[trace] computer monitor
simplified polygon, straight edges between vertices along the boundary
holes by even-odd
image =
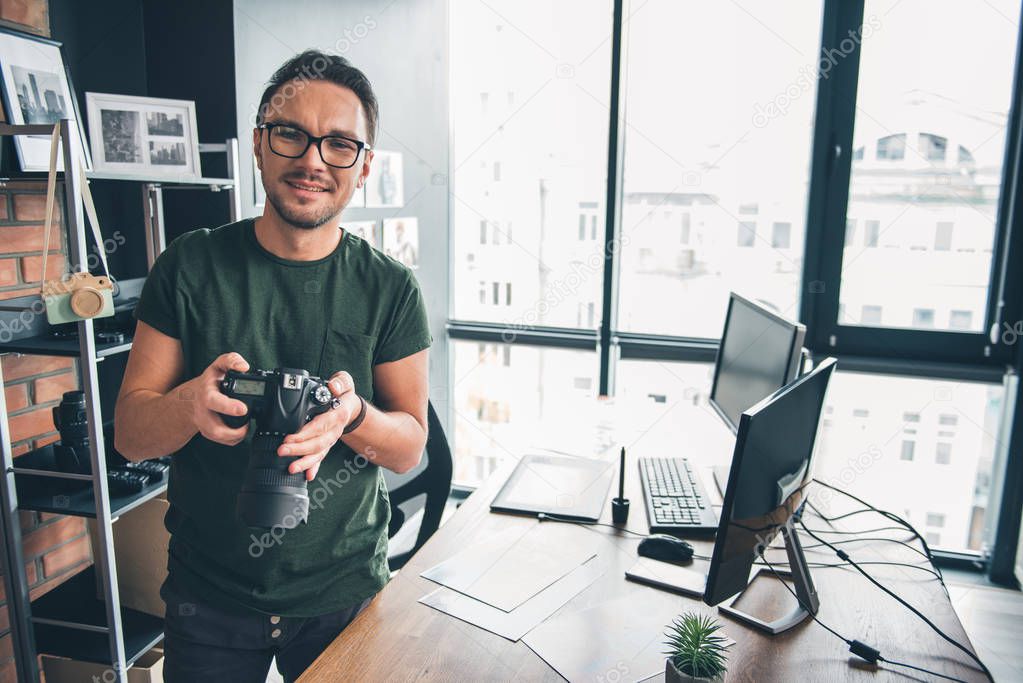
[[[744,411],[785,385],[797,376],[801,359],[802,346],[805,336],[805,326],[787,319],[763,306],[732,291],[730,298],[720,345],[717,353],[710,400],[712,406],[733,432],[737,430],[740,416]]]
[[[720,607],[722,611],[771,633],[779,633],[793,627],[811,614],[816,614],[819,603],[796,532],[792,525],[792,517],[803,503],[805,489],[812,478],[811,467],[821,413],[829,381],[836,365],[835,359],[829,357],[807,374],[742,413],[738,426],[735,446],[704,595],[706,604],[715,605],[740,593],[749,585],[751,568],[780,531],[784,537],[789,566],[799,604],[788,614],[769,623],[728,605]]]

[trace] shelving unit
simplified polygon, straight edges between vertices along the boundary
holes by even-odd
[[[103,424],[97,365],[103,358],[131,350],[131,340],[114,344],[96,344],[93,320],[79,320],[77,340],[52,339],[44,335],[45,321],[37,314],[19,337],[0,344],[0,354],[13,353],[78,357],[80,385],[86,396],[92,468],[92,475],[69,474],[57,470],[52,444],[13,458],[5,396],[0,390],[0,446],[3,468],[0,478],[0,531],[3,535],[2,553],[4,580],[19,681],[40,681],[37,654],[49,654],[109,665],[114,680],[126,683],[128,667],[163,638],[161,618],[120,606],[111,524],[118,516],[163,493],[167,483],[153,484],[137,494],[111,497],[107,485],[106,451],[112,440],[112,429],[96,427]],[[34,510],[96,519],[98,547],[94,549],[94,565],[32,602],[25,573],[18,511]],[[164,190],[198,189],[230,192],[230,221],[239,219],[240,201],[235,180],[239,175],[237,138],[221,144],[200,145],[200,153],[226,153],[230,178],[165,179],[87,172],[86,179],[142,182],[147,261],[149,269],[166,246],[162,194]],[[83,180],[76,171],[63,173],[65,217],[69,240],[68,263],[87,263],[86,225],[78,186]],[[74,121],[61,120],[63,168],[77,170],[79,150],[67,142],[78,139]],[[0,135],[49,134],[49,126],[1,126]],[[0,306],[1,311],[26,310],[8,305]],[[97,578],[104,597],[97,599]],[[4,383],[0,367],[0,387]]]

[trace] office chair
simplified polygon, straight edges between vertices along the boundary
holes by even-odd
[[[426,542],[439,528],[444,510],[451,488],[453,465],[450,447],[432,402],[428,404],[428,437],[422,462],[412,472],[397,479],[397,475],[385,471],[385,479],[388,485],[391,514],[388,537],[393,538],[403,526],[406,520],[422,510],[422,517],[415,543],[411,549],[388,556],[389,567],[392,572],[401,568]],[[410,512],[400,506],[416,497],[425,495],[425,501],[421,507],[416,503]]]

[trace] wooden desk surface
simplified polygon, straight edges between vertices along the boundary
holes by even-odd
[[[535,519],[489,513],[489,504],[515,464],[506,461],[457,511],[300,678],[300,683],[328,681],[496,680],[560,681],[561,677],[521,641],[513,642],[416,602],[439,587],[419,574],[483,538],[505,529],[539,524]],[[852,570],[844,568],[812,568],[812,575],[821,599],[820,618],[847,638],[862,640],[880,649],[886,658],[910,663],[969,681],[986,680],[965,655],[939,638],[919,619]],[[727,635],[736,641],[730,652],[727,681],[842,681],[933,680],[931,676],[904,669],[873,669],[860,664],[843,643],[810,620],[779,636],[768,636],[727,617],[698,600],[657,590],[664,600],[674,602],[678,613],[691,609],[718,616]],[[732,455],[728,438],[703,416],[694,415],[680,435],[678,419],[661,420],[656,427],[632,433],[622,443],[630,448],[626,496],[632,500],[628,529],[648,533],[644,504],[635,465],[635,457],[665,455],[664,444],[724,443],[728,449],[698,460],[696,452],[686,454],[700,465],[706,490],[717,495],[707,466]],[[639,538],[605,527],[575,527],[581,539],[598,533],[603,540],[598,553],[609,569],[598,579],[552,615],[568,614],[613,599],[656,590],[624,579],[624,572],[636,561]],[[953,638],[969,646],[968,637],[939,583],[921,570],[874,565],[868,571],[932,619]],[[743,609],[772,618],[795,600],[771,578],[757,580],[741,603]],[[914,563],[922,558],[900,545],[885,543],[857,543],[842,546],[858,561],[884,560]],[[826,549],[807,548],[808,561],[834,563],[839,560]],[[690,539],[698,554],[711,555],[712,541]],[[663,641],[664,623],[649,624],[650,640]],[[826,522],[806,518],[811,528],[826,528]],[[696,560],[690,568],[705,572],[708,562]],[[804,533],[800,534],[805,547],[817,544]],[[607,504],[601,521],[610,523],[610,508]],[[886,526],[873,519],[860,528]],[[784,550],[770,554],[784,562]],[[618,448],[609,448],[603,454],[609,458]],[[616,675],[605,680],[624,680]]]

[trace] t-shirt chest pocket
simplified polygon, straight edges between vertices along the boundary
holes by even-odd
[[[368,400],[373,400],[373,383],[372,366],[376,343],[376,337],[331,329],[327,329],[319,366],[320,377],[326,380],[336,372],[345,371],[351,375],[355,383],[357,393]]]

